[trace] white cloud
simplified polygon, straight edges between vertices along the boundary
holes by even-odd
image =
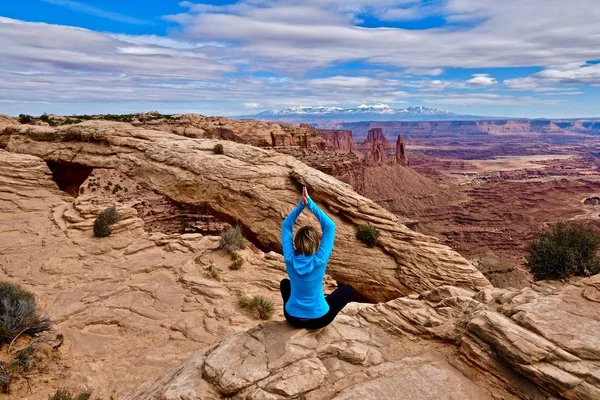
[[[155,35],[137,35],[115,34],[107,33],[107,36],[114,38],[121,41],[136,45],[149,45],[181,50],[189,50],[196,49],[207,46],[222,47],[226,47],[226,44],[214,41],[208,42],[199,42],[193,43],[186,41],[182,41],[166,37]]]
[[[312,86],[327,86],[340,89],[374,88],[373,89],[383,86],[387,87],[399,84],[395,81],[388,80],[384,81],[368,77],[360,76],[356,77],[352,76],[331,76],[333,77],[314,79],[308,83]]]
[[[442,68],[408,68],[404,70],[407,74],[416,75],[438,76],[444,73],[444,69]]]
[[[560,92],[551,92],[541,93],[541,95],[546,96],[569,96],[580,95],[584,94],[584,92],[578,91],[567,92],[563,91],[558,91]]]
[[[483,87],[492,86],[496,84],[497,80],[487,74],[474,74],[473,77],[465,82],[467,86],[474,87]]]
[[[71,10],[119,22],[138,25],[153,24],[153,22],[135,18],[122,14],[108,11],[76,1],[70,0],[40,0],[43,2],[60,6],[71,9]]]
[[[570,64],[548,68],[527,77],[505,80],[503,83],[511,89],[516,90],[527,90],[543,92],[546,91],[568,91],[574,89],[567,87],[549,87],[546,85],[555,85],[559,84],[568,85],[600,85],[600,64],[592,64],[570,63]]]
[[[574,0],[577,5],[559,0],[450,0],[429,2],[430,6],[424,7],[422,2],[401,2],[400,7],[422,15],[444,15],[452,21],[471,21],[467,26],[453,25],[436,29],[412,30],[393,28],[363,28],[354,25],[354,20],[369,12],[379,14],[397,9],[399,2],[381,0],[367,1],[348,1],[345,8],[342,1],[292,0],[268,1],[249,0],[222,7],[194,5],[189,12],[171,18],[182,23],[183,35],[190,40],[203,40],[232,41],[238,43],[237,49],[253,62],[288,71],[302,71],[346,61],[359,60],[405,68],[436,68],[457,67],[468,68],[542,66],[558,65],[600,58],[600,37],[597,26],[600,15],[596,0]],[[301,8],[309,17],[298,17]]]
[[[412,81],[404,83],[404,86],[417,88],[422,91],[442,91],[449,88],[460,88],[460,83],[453,81],[434,79],[436,80]]]
[[[156,46],[152,47],[137,46],[108,35],[84,29],[50,24],[24,22],[0,17],[0,71],[41,71],[45,74],[55,74],[63,76],[71,75],[75,81],[80,77],[90,73],[95,76],[123,74],[127,76],[170,79],[175,78],[200,79],[214,79],[226,72],[235,70],[230,64],[211,59],[203,53],[203,49],[186,50],[180,51],[170,48]]]
[[[585,64],[586,60],[600,59],[600,36],[597,29],[600,11],[596,0],[574,0],[568,4],[561,0],[435,0],[425,2],[414,0],[243,0],[230,5],[218,6],[182,2],[186,12],[166,18],[181,25],[168,36],[104,33],[78,28],[0,18],[0,99],[5,104],[32,102],[141,102],[171,103],[183,101],[244,106],[260,103],[265,108],[304,104],[336,105],[385,102],[395,104],[413,96],[450,104],[483,104],[537,101],[531,96],[491,98],[477,95],[480,91],[509,89],[540,93],[542,104],[558,101],[551,97],[582,92],[580,85],[600,85],[600,65]],[[446,78],[445,71],[451,76],[452,68],[477,69],[527,66],[542,67],[538,74],[503,81],[503,87],[489,74],[476,74],[466,80]],[[393,21],[403,21],[408,15],[413,17],[442,16],[451,24],[431,29],[367,28],[356,25],[368,16]],[[45,0],[74,8],[84,5],[72,0]],[[443,92],[461,92],[460,96],[428,97]],[[253,78],[252,73],[272,72],[275,77]],[[312,72],[319,73],[320,79],[307,79]],[[345,67],[353,62],[363,63],[360,67]]]
[[[504,80],[503,84],[514,90],[536,90],[538,87],[538,82],[532,78],[528,77],[526,78],[519,78]]]
[[[202,104],[228,103],[236,106],[269,108],[301,104],[351,104],[365,101],[397,103],[408,94],[399,90],[397,81],[366,76],[336,76],[317,79],[293,78],[282,76],[259,78],[245,77],[227,78],[225,74],[236,71],[238,60],[231,57],[228,47],[198,46],[196,41],[170,39],[166,40],[152,36],[135,36],[98,33],[85,29],[0,18],[0,100],[15,110],[19,104],[24,108],[17,112],[27,112],[28,104],[52,105],[47,111],[62,104],[99,104],[106,109],[106,105],[126,102],[168,104],[184,102]]]
[[[543,81],[558,83],[577,84],[592,84],[596,85],[600,84],[600,64],[595,64],[589,65],[584,65],[566,69],[552,68],[544,70],[534,75],[534,78]]]
[[[541,105],[555,105],[563,103],[565,100],[557,99],[541,99],[530,96],[511,96],[495,94],[470,94],[466,95],[454,94],[447,94],[442,96],[437,96],[425,100],[425,103],[436,105],[450,105],[473,106],[487,105],[492,106],[506,105],[507,106]]]

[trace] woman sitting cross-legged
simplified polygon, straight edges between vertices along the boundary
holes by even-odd
[[[349,302],[353,292],[352,286],[346,285],[341,285],[326,298],[323,292],[323,281],[327,264],[333,248],[335,232],[335,224],[313,201],[308,195],[307,189],[303,187],[303,195],[298,205],[284,220],[282,226],[282,243],[286,269],[289,279],[283,279],[280,284],[280,288],[284,303],[284,315],[289,324],[297,328],[316,329],[322,328],[331,323],[344,306]],[[318,230],[310,226],[305,226],[299,229],[294,239],[293,232],[296,220],[306,206],[320,222],[323,238],[319,238]]]

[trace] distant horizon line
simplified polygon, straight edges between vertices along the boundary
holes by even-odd
[[[563,121],[586,120],[600,120],[600,116],[574,117],[505,117],[478,115],[456,114],[456,118],[440,119],[399,119],[393,120],[376,119],[369,119],[353,121],[335,120],[329,120],[329,122],[344,123],[379,122],[454,122],[497,121],[505,120],[516,121],[522,120],[529,121]],[[73,114],[43,113],[37,116],[32,114],[21,113],[17,114],[7,113],[0,112],[0,116],[5,115],[13,118],[17,118],[21,115],[27,115],[38,118],[44,115],[54,115],[62,117],[73,117],[86,115],[91,116],[118,115],[132,115],[156,113],[163,115],[201,115],[207,117],[222,117],[232,119],[253,119],[260,113],[249,115],[235,115],[215,114],[211,115],[198,112],[164,112],[155,110],[149,111],[130,112],[120,113],[103,113],[91,114],[87,113]],[[260,120],[270,122],[292,123],[293,124],[308,123],[303,121],[294,122],[280,121],[265,119]],[[313,121],[316,122],[322,122],[328,119],[323,117],[321,121]]]

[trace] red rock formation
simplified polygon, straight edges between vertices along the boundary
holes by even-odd
[[[322,145],[319,149],[323,150],[344,151],[349,152],[353,151],[355,147],[353,138],[352,131],[346,130],[318,130],[323,140]]]
[[[401,135],[398,136],[395,147],[395,152],[392,154],[392,146],[383,134],[382,128],[371,128],[368,133],[367,139],[358,148],[365,154],[364,161],[364,165],[368,167],[373,167],[387,165],[397,165],[408,166],[409,164],[406,154],[403,139]]]
[[[348,152],[354,150],[354,143],[351,130],[321,130],[307,124],[300,124],[291,134],[300,140],[296,139],[294,145],[299,145],[300,147],[331,151],[344,151]]]
[[[364,157],[363,164],[368,167],[373,167],[385,165],[389,163],[387,152],[389,146],[387,142],[377,141],[372,142],[371,149]]]
[[[368,131],[368,135],[366,141],[363,143],[372,143],[376,141],[379,141],[387,143],[388,142],[385,136],[384,136],[382,128],[373,128]]]
[[[400,165],[406,166],[410,165],[409,164],[407,157],[405,153],[405,146],[403,140],[403,138],[401,134],[399,134],[397,139],[396,146],[396,154],[395,152],[396,163]]]

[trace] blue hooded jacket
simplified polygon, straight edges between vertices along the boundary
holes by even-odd
[[[296,207],[285,219],[282,224],[282,245],[286,268],[291,284],[291,295],[285,307],[288,314],[297,318],[306,318],[313,319],[321,317],[329,311],[329,306],[325,299],[322,287],[326,267],[333,248],[335,232],[335,223],[308,197],[307,207],[315,216],[321,225],[322,235],[320,247],[314,255],[295,254],[293,239],[293,231],[296,220],[305,207],[301,201]]]

